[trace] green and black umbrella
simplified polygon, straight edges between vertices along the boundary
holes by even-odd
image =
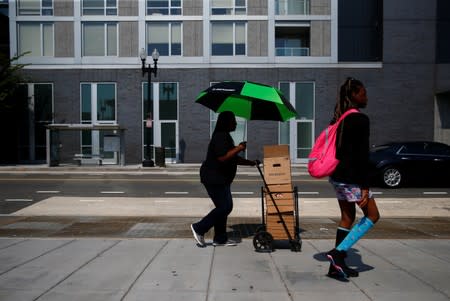
[[[237,116],[250,120],[264,120],[285,121],[298,115],[295,110],[288,100],[284,96],[281,91],[271,86],[247,81],[224,81],[216,84],[201,92],[197,98],[196,102],[205,106],[217,113],[225,111],[231,111]]]

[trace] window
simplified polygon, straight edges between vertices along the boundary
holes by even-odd
[[[19,138],[19,160],[23,162],[30,161],[46,161],[46,125],[53,123],[53,84],[49,83],[29,83],[27,84],[21,84],[18,89],[16,98],[18,107],[20,112],[19,118],[20,130],[22,133]]]
[[[147,15],[182,15],[182,1],[180,0],[148,0],[146,1],[147,9]]]
[[[276,0],[275,3],[275,14],[278,15],[309,15],[310,13],[310,0]]]
[[[53,0],[19,0],[18,3],[18,15],[27,16],[31,15],[35,16],[36,15],[49,16],[53,15]]]
[[[212,0],[211,3],[211,14],[214,15],[244,15],[247,13],[246,10],[246,0]]]
[[[309,23],[300,23],[296,24],[277,22],[275,30],[275,50],[276,56],[310,56],[310,30]]]
[[[42,23],[29,22],[25,23],[18,23],[18,50],[20,54],[24,53],[29,51],[31,56],[43,56],[54,57],[54,31],[52,23]]]
[[[296,119],[294,119],[284,123],[280,123],[279,136],[280,144],[290,144],[292,149],[294,150],[294,159],[305,163],[311,150],[314,140],[314,82],[282,82],[280,85],[280,89],[286,97],[293,105],[298,113]]]
[[[85,15],[117,15],[117,10],[118,12],[117,5],[118,0],[82,0],[82,14]]]
[[[246,23],[242,22],[212,22],[211,35],[212,47],[211,52],[213,56],[231,56],[246,55]]]
[[[116,124],[116,83],[81,83],[81,123],[86,124]],[[117,163],[117,160],[115,152],[104,150],[104,140],[105,136],[113,134],[112,131],[89,131],[85,130],[81,132],[81,152],[84,154],[101,154],[104,159],[104,163]]]
[[[148,97],[148,83],[143,83],[142,87],[143,103],[143,133],[143,157],[151,159],[154,158],[155,147],[163,147],[165,152],[165,158],[174,162],[178,159],[182,160],[179,150],[178,135],[178,108],[179,92],[178,83],[171,82],[165,83],[151,83],[150,90],[150,101]]]
[[[156,48],[161,55],[166,56],[180,56],[182,53],[181,38],[181,22],[147,22],[147,35],[146,39],[147,45],[147,52],[150,56],[153,51]]]
[[[92,22],[88,23],[83,23],[83,56],[117,56],[118,43],[117,38],[117,23],[111,23]]]

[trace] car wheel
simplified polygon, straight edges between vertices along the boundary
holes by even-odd
[[[383,183],[387,186],[393,188],[400,186],[400,184],[402,180],[402,175],[399,169],[398,169],[394,167],[389,167],[385,168],[382,175],[383,177]]]

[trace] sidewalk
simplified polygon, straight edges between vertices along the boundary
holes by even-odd
[[[348,263],[358,268],[361,275],[357,278],[350,278],[348,282],[342,282],[326,277],[328,265],[323,254],[333,245],[333,240],[303,240],[302,252],[292,252],[287,249],[279,249],[271,253],[256,253],[251,240],[246,239],[234,247],[214,247],[198,248],[192,239],[47,239],[14,239],[0,238],[0,300],[16,301],[35,300],[60,301],[65,300],[107,301],[118,300],[181,300],[185,301],[212,300],[254,301],[275,300],[333,300],[358,301],[371,300],[444,301],[450,298],[449,276],[450,240],[362,240],[349,252]]]
[[[130,300],[213,301],[273,301],[317,300],[374,301],[433,301],[450,300],[450,288],[447,283],[450,278],[450,222],[448,214],[448,199],[427,199],[431,211],[424,215],[423,208],[414,205],[417,200],[408,199],[408,206],[417,207],[417,216],[401,218],[402,206],[387,199],[379,205],[389,210],[371,232],[349,252],[348,264],[358,269],[361,275],[346,282],[327,278],[328,263],[324,255],[334,244],[334,235],[338,219],[335,212],[324,211],[327,199],[302,202],[302,216],[300,220],[302,243],[302,252],[290,252],[288,243],[271,253],[255,253],[252,241],[255,230],[260,224],[260,211],[254,211],[259,199],[236,199],[238,205],[228,224],[233,236],[241,242],[236,247],[212,247],[200,248],[196,246],[188,227],[194,219],[193,208],[206,212],[211,203],[192,199],[180,208],[174,206],[170,199],[145,200],[145,206],[138,206],[144,200],[127,198],[126,205],[136,210],[124,217],[124,201],[119,198],[110,198],[100,201],[92,198],[81,207],[79,200],[53,197],[11,215],[0,217],[0,300],[11,301],[45,300],[54,301],[68,300],[93,301]],[[174,166],[146,168],[139,166],[62,166],[58,167],[36,166],[0,166],[0,173],[163,173],[198,174],[199,165],[182,164]],[[306,174],[305,166],[295,165],[291,173]],[[76,217],[70,216],[70,212],[77,212],[86,207],[92,210]],[[254,168],[245,167],[239,172],[259,175]],[[167,216],[149,214],[163,210]],[[102,216],[93,215],[100,210]]]

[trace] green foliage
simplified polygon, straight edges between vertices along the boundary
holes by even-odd
[[[18,87],[20,83],[26,82],[25,78],[19,73],[21,69],[27,65],[23,64],[19,64],[15,63],[19,60],[19,58],[29,53],[27,52],[17,56],[11,58],[0,52],[0,107],[5,105],[7,100],[12,96]]]

